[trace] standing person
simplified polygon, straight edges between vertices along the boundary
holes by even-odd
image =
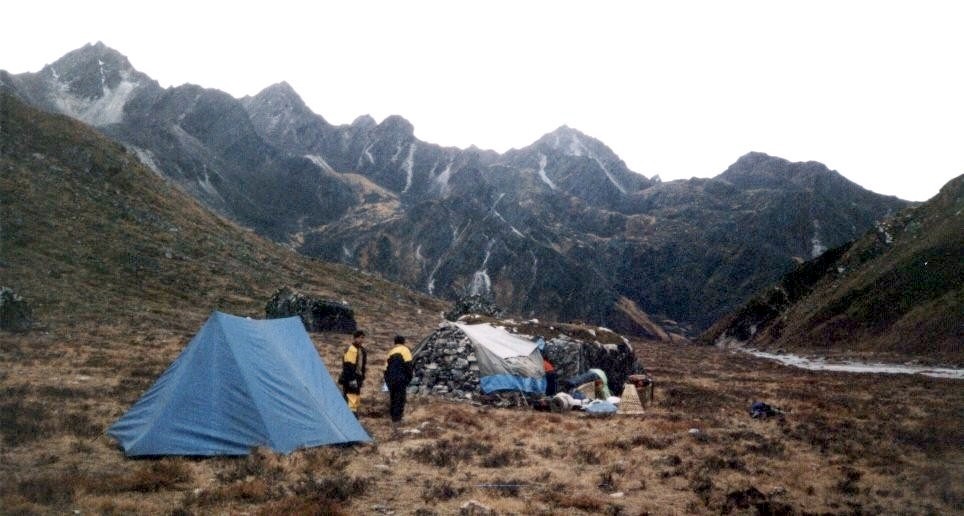
[[[361,387],[365,378],[367,359],[367,354],[364,347],[365,331],[358,330],[353,333],[353,340],[343,357],[343,369],[338,381],[342,387],[345,398],[352,413],[357,417],[357,413],[360,402]]]
[[[543,355],[544,361],[544,370],[546,381],[546,396],[554,396],[558,391],[557,373],[553,364],[546,355]]]
[[[396,336],[394,340],[395,346],[389,351],[384,375],[384,379],[389,391],[390,404],[389,409],[393,431],[397,431],[403,416],[407,392],[407,388],[413,377],[413,364],[411,350],[407,347],[405,336]]]

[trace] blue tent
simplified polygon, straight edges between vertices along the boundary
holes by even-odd
[[[177,358],[135,405],[108,430],[108,434],[118,440],[127,456],[160,455],[245,455],[252,447],[266,446],[278,452],[287,453],[299,448],[330,444],[371,441],[370,437],[349,410],[339,390],[331,378],[298,317],[268,320],[253,320],[215,312]]]

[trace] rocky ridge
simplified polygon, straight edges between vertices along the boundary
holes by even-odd
[[[0,88],[42,108],[81,119],[122,142],[155,172],[173,181],[214,210],[306,254],[359,267],[436,296],[454,299],[465,294],[488,295],[514,314],[591,322],[653,338],[698,331],[804,260],[856,237],[879,219],[907,203],[868,192],[818,163],[792,163],[757,152],[744,156],[717,178],[662,182],[635,174],[605,144],[567,126],[557,128],[531,145],[502,154],[478,149],[446,148],[417,140],[411,122],[394,115],[379,123],[365,115],[346,125],[333,125],[311,111],[287,83],[276,84],[253,96],[237,100],[222,92],[189,84],[163,89],[116,51],[99,43],[76,50],[34,74],[0,74]],[[672,332],[653,327],[670,320],[677,322]]]

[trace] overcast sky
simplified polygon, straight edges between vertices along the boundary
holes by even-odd
[[[912,200],[926,200],[964,169],[964,2],[751,1],[486,1],[193,2],[30,1],[8,2],[1,8],[0,68],[13,73],[36,71],[73,49],[99,40],[128,56],[134,67],[167,86],[195,83],[242,97],[279,81],[288,81],[316,113],[339,125],[367,113],[379,121],[394,113],[413,122],[417,138],[446,146],[477,146],[501,151],[523,147],[564,123],[606,143],[637,173],[669,179],[715,176],[748,151],[760,151],[795,161],[819,161],[868,189]]]

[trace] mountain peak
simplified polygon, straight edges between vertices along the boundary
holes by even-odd
[[[123,118],[125,105],[140,87],[157,87],[156,82],[134,69],[126,56],[99,41],[70,52],[53,63],[46,66],[37,74],[37,80],[46,85],[47,99],[53,109],[98,127],[120,122]]]
[[[842,182],[851,183],[835,171],[830,170],[826,165],[816,161],[794,162],[785,159],[754,151],[742,156],[717,177],[742,188],[762,188],[779,186],[783,187],[791,184],[801,187],[810,188],[819,178],[832,178]]]
[[[398,133],[405,136],[414,136],[414,128],[413,124],[403,117],[399,115],[391,115],[386,118],[378,125],[378,129],[389,132]]]
[[[369,129],[375,127],[377,124],[374,118],[369,114],[368,114],[358,116],[351,124],[351,127],[362,129]]]
[[[282,81],[265,88],[253,97],[243,99],[244,103],[252,102],[263,105],[269,105],[281,111],[302,113],[311,111],[300,96],[289,83]]]
[[[81,69],[86,69],[94,66],[116,72],[120,71],[133,72],[134,69],[127,57],[100,41],[92,44],[89,43],[80,48],[68,53],[53,63],[46,66],[44,70],[52,69],[61,75]]]

